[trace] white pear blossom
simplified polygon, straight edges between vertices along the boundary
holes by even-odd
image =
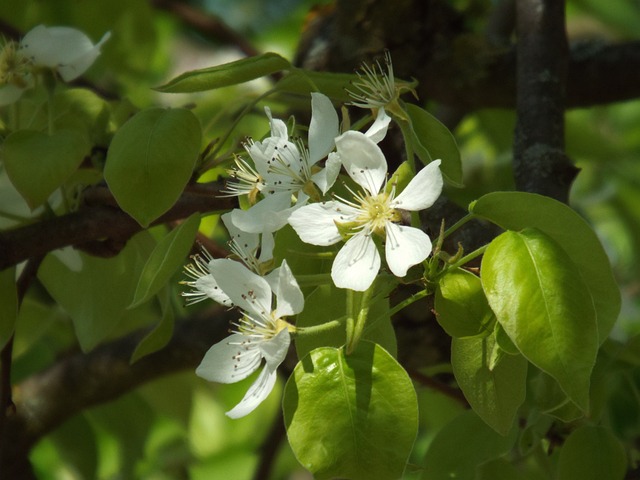
[[[197,375],[209,381],[223,383],[233,383],[243,380],[260,368],[264,361],[264,368],[238,405],[225,414],[231,418],[240,418],[250,413],[268,396],[276,382],[277,369],[284,359],[290,344],[290,331],[295,328],[283,318],[302,312],[304,304],[303,295],[285,260],[278,271],[278,276],[269,282],[264,278],[253,273],[239,263],[229,259],[221,259],[212,261],[211,270],[214,278],[220,287],[243,312],[243,317],[236,322],[233,334],[211,347],[196,370]],[[275,294],[276,306],[272,310],[272,298]]]
[[[17,101],[25,91],[35,86],[34,74],[40,69],[44,68],[56,70],[61,78],[67,82],[73,80],[85,72],[93,63],[100,53],[101,46],[111,36],[108,31],[96,45],[81,31],[67,27],[47,27],[39,25],[27,33],[19,43],[10,41],[5,44],[0,52],[0,106],[8,105]]]
[[[25,35],[20,43],[21,52],[35,67],[46,67],[56,70],[63,80],[68,82],[82,75],[93,63],[99,55],[101,46],[110,38],[110,32],[105,33],[99,42],[94,45],[86,34],[74,28],[57,26],[53,27],[47,27],[40,25],[34,28]]]
[[[334,140],[339,134],[339,122],[337,114],[329,98],[319,93],[312,93],[312,116],[309,128],[308,150],[299,142],[291,141],[286,124],[281,120],[273,117],[269,108],[265,108],[271,127],[271,136],[261,141],[249,141],[245,147],[256,168],[251,168],[246,161],[236,161],[236,167],[230,175],[237,180],[227,187],[230,194],[238,194],[249,193],[250,200],[255,202],[257,194],[261,193],[265,198],[247,210],[238,210],[233,213],[233,223],[244,231],[252,233],[274,232],[284,226],[291,212],[305,203],[309,197],[315,195],[316,185],[323,193],[330,188],[337,178],[341,166],[334,160],[328,159],[324,169],[316,168],[317,163],[329,154],[334,147]]]
[[[443,183],[439,168],[440,160],[435,160],[417,173],[404,190],[397,197],[394,185],[389,192],[382,190],[386,180],[387,166],[385,157],[375,142],[360,132],[348,131],[335,140],[337,150],[349,175],[364,191],[354,194],[354,200],[345,200],[338,197],[334,201],[322,202],[301,207],[290,216],[289,222],[304,242],[321,246],[332,245],[342,240],[342,233],[348,232],[349,237],[334,259],[331,272],[334,283],[341,288],[363,291],[370,287],[379,271],[381,260],[373,238],[374,234],[385,239],[385,253],[387,265],[393,274],[399,277],[405,276],[409,268],[425,260],[431,252],[432,246],[429,236],[420,229],[399,224],[402,211],[418,211],[430,207],[440,195]]]
[[[231,237],[229,248],[245,265],[257,274],[262,275],[272,268],[273,258],[274,239],[272,233],[266,233],[261,237],[260,235],[243,232],[236,228],[231,221],[231,212],[222,214],[221,218]],[[186,305],[195,304],[208,298],[227,306],[233,306],[232,302],[226,294],[219,287],[211,272],[214,259],[206,249],[202,248],[201,253],[191,256],[192,263],[186,265],[184,269],[190,280],[182,281],[181,284],[191,287],[190,291],[182,292],[181,295],[186,298]]]

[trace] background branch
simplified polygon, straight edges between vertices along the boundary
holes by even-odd
[[[517,109],[514,148],[514,175],[517,190],[546,195],[567,203],[570,186],[578,171],[570,162],[564,151],[564,120],[568,49],[565,28],[565,10],[564,1],[554,0],[517,0]]]
[[[4,436],[1,440],[6,447],[0,454],[0,472],[12,479],[26,478],[25,466],[29,450],[40,438],[60,425],[70,417],[89,407],[112,400],[146,382],[185,369],[195,369],[210,346],[228,336],[228,323],[238,315],[222,307],[214,306],[177,323],[171,342],[161,350],[141,359],[133,365],[129,363],[134,350],[147,331],[142,331],[100,346],[88,354],[76,353],[59,360],[47,369],[28,378],[14,388],[15,415],[8,417]]]
[[[34,256],[45,254],[56,249],[71,245],[95,255],[105,257],[116,255],[133,235],[143,229],[134,219],[117,207],[111,194],[106,187],[91,187],[85,194],[86,205],[78,211],[59,217],[49,219],[0,233],[0,270],[9,267]],[[155,221],[153,225],[161,224],[185,218],[196,212],[204,213],[229,210],[235,207],[235,199],[228,197],[219,197],[221,186],[220,182],[207,184],[196,184],[189,186],[170,210]]]

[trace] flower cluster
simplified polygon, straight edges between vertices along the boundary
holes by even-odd
[[[47,27],[40,25],[34,28],[25,35],[19,43],[12,41],[7,42],[0,52],[0,106],[16,102],[26,90],[33,87],[35,83],[34,75],[43,70],[52,70],[66,82],[72,81],[84,73],[93,63],[99,55],[101,46],[110,38],[110,32],[106,33],[98,43],[94,45],[88,37],[81,31],[67,27]]]
[[[222,220],[230,234],[232,251],[240,262],[230,259],[213,259],[205,252],[194,257],[186,272],[190,279],[184,283],[192,288],[183,294],[189,304],[209,298],[225,305],[239,307],[243,312],[231,336],[211,348],[196,371],[198,375],[211,381],[226,383],[242,380],[258,369],[264,359],[265,367],[240,404],[226,414],[234,419],[253,410],[268,394],[274,385],[277,366],[284,360],[295,327],[283,318],[301,313],[304,302],[302,294],[285,259],[274,271],[274,235],[288,223],[303,242],[321,247],[345,242],[333,260],[331,278],[336,287],[363,292],[371,288],[382,266],[379,248],[383,245],[386,268],[396,277],[404,277],[410,268],[425,261],[432,251],[432,244],[428,235],[407,220],[408,212],[416,212],[430,207],[440,195],[443,184],[439,160],[434,161],[418,172],[400,193],[394,181],[389,182],[387,161],[378,143],[385,138],[391,119],[385,109],[391,112],[401,107],[397,96],[404,87],[395,84],[388,57],[389,72],[379,79],[376,69],[368,69],[354,85],[354,105],[372,109],[375,119],[366,131],[348,130],[341,132],[338,115],[330,99],[321,93],[311,93],[311,116],[307,142],[291,136],[285,123],[265,108],[271,134],[261,140],[248,140],[244,145],[246,157],[237,156],[225,192],[229,196],[247,196],[249,209],[236,209],[223,215]],[[334,187],[342,171],[344,175],[342,194],[337,194]],[[272,299],[275,295],[277,306],[272,311]]]

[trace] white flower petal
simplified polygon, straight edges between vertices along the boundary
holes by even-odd
[[[439,167],[441,160],[434,160],[417,173],[402,192],[391,202],[391,207],[412,211],[419,211],[429,207],[437,200],[441,193],[443,185],[443,178]]]
[[[391,121],[391,117],[385,113],[384,108],[379,108],[377,116],[374,122],[364,134],[376,143],[378,143],[383,140],[386,135],[389,125]]]
[[[289,192],[280,192],[266,197],[262,200],[246,210],[237,209],[233,210],[231,219],[233,224],[241,230],[250,233],[274,232],[286,225],[288,218],[291,213],[289,209],[291,202],[291,196]]]
[[[277,368],[266,366],[256,380],[251,386],[241,401],[231,410],[225,413],[228,417],[234,419],[241,418],[247,415],[257,408],[267,397],[271,392],[277,380]]]
[[[337,210],[343,206],[340,202],[330,201],[328,202],[316,203],[304,206],[292,213],[289,219],[289,223],[294,229],[303,242],[308,243],[313,245],[326,246],[334,244],[342,239],[335,223],[337,221],[345,221],[343,213]]]
[[[410,267],[419,263],[426,259],[431,252],[432,248],[432,244],[428,235],[415,227],[403,226],[388,222],[385,227],[386,233],[386,244],[385,248],[387,264],[392,273],[399,277],[404,277]]]
[[[227,229],[232,240],[233,240],[246,252],[253,252],[258,248],[260,239],[258,233],[251,233],[241,230],[238,226],[233,223],[233,216],[231,211],[221,215],[221,220]]]
[[[247,337],[241,334],[233,334],[212,346],[206,353],[203,359],[196,370],[196,375],[209,381],[228,384],[237,382],[242,380],[250,375],[260,367],[262,359],[262,352],[255,344],[248,348],[242,344],[247,342]]]
[[[288,329],[284,328],[268,341],[260,342],[259,347],[262,356],[265,360],[267,365],[276,368],[284,361],[289,348],[291,337]]]
[[[252,272],[240,263],[229,259],[214,259],[209,264],[211,273],[218,285],[229,297],[234,304],[243,310],[254,313],[262,317],[271,313],[271,303],[272,291],[265,279]]]
[[[274,235],[270,232],[265,232],[262,234],[261,241],[262,241],[261,246],[259,258],[258,260],[261,262],[267,262],[273,259],[273,251],[275,246],[275,242]]]
[[[204,275],[195,280],[194,287],[199,291],[203,293],[208,297],[220,304],[231,307],[233,304],[229,297],[224,293],[215,280],[213,276],[211,274],[207,275]]]
[[[326,156],[335,147],[335,139],[339,134],[339,120],[335,108],[328,97],[320,93],[311,92],[312,115],[309,130],[308,137],[310,165],[313,165]]]
[[[387,169],[387,162],[381,150],[374,141],[361,132],[353,131],[347,131],[336,139],[336,145],[337,151],[347,172],[355,182],[365,189],[372,195],[377,195],[385,180]]]
[[[269,120],[271,129],[271,133],[272,137],[275,137],[286,140],[288,139],[288,131],[286,125],[282,120],[273,118],[271,111],[269,107],[265,107],[265,111]]]
[[[380,267],[380,257],[375,244],[370,235],[360,232],[349,239],[338,253],[333,263],[331,273],[332,278],[336,286],[340,288],[346,288],[357,291],[364,291],[368,289],[375,279]]]
[[[342,162],[340,156],[334,152],[330,152],[324,167],[321,171],[313,175],[312,176],[312,180],[320,189],[323,195],[325,195],[329,189],[333,186],[338,177],[342,166]]]
[[[272,289],[277,298],[275,314],[277,318],[294,315],[299,313],[303,310],[304,304],[304,297],[297,282],[286,261],[284,259],[279,269],[278,280],[275,287]]]
[[[286,356],[290,343],[290,335],[287,329],[283,329],[274,337],[270,340],[261,343],[259,347],[266,362],[264,369],[256,380],[251,386],[244,397],[239,404],[230,411],[225,414],[231,418],[239,418],[245,416],[255,409],[270,393],[274,387],[277,376],[277,368],[283,361]]]
[[[110,32],[106,33],[100,41],[95,46],[83,32],[69,27],[47,27],[39,25],[26,34],[21,42],[22,51],[35,65],[58,69],[59,73],[65,81],[73,80],[86,71],[100,54],[100,46],[110,38]]]

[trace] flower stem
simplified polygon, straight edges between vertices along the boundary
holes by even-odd
[[[305,327],[296,327],[295,332],[297,336],[315,335],[334,329],[343,325],[347,318],[348,317],[344,316],[337,319],[332,320],[323,324]]]
[[[389,311],[369,321],[365,329],[365,333],[369,331],[377,325],[377,323],[386,318],[390,318],[391,317],[403,309],[407,307],[413,303],[427,296],[428,296],[429,292],[425,289],[418,292],[392,307]]]
[[[306,275],[300,275],[296,276],[296,280],[298,284],[301,288],[306,287],[332,284],[331,274],[308,274]]]
[[[463,217],[459,220],[453,225],[444,232],[444,234],[443,238],[445,238],[465,224],[469,221],[473,219],[475,216],[473,213],[469,213]]]
[[[370,303],[374,288],[375,281],[367,290],[356,296],[359,297],[359,302],[353,302],[352,307],[357,308],[357,316],[355,310],[352,310],[351,318],[355,317],[355,322],[351,337],[347,337],[347,346],[346,351],[347,355],[352,353],[357,346],[364,331],[369,311]]]

